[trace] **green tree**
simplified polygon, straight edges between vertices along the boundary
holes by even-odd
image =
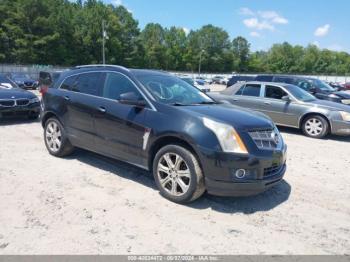
[[[240,36],[233,39],[232,43],[233,55],[234,60],[233,63],[234,70],[236,70],[240,72],[244,72],[248,70],[248,64],[250,52],[250,45],[248,41],[244,38]]]

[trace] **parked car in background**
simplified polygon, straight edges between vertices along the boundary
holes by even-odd
[[[152,172],[160,193],[169,200],[180,203],[192,201],[201,196],[205,190],[212,194],[225,196],[232,195],[240,196],[260,193],[281,181],[286,169],[286,146],[279,132],[273,122],[263,114],[226,104],[218,104],[208,96],[181,79],[164,72],[145,70],[128,69],[117,66],[81,66],[62,73],[59,78],[43,95],[43,103],[42,124],[44,128],[44,140],[49,154],[60,157],[68,155],[77,147],[83,148],[136,165]],[[266,133],[269,137],[263,138]]]
[[[226,85],[228,81],[228,79],[226,77],[222,76],[214,76],[212,79],[213,83],[216,84],[222,84]]]
[[[197,80],[190,77],[179,77],[183,80],[193,86],[194,86],[204,92],[210,92],[210,88],[206,86],[205,87],[205,82],[202,80],[201,79]]]
[[[196,76],[196,79],[200,79],[204,81],[206,83],[204,84],[209,84],[209,85],[213,83],[213,80],[211,78],[202,76],[198,76],[197,78]]]
[[[12,117],[23,116],[27,117],[31,119],[37,119],[40,113],[40,102],[39,98],[30,92],[17,87],[11,88],[0,88],[0,119]]]
[[[345,90],[350,90],[350,82],[348,82],[343,85],[343,86]]]
[[[17,84],[9,78],[4,74],[0,74],[0,88],[18,88]]]
[[[234,75],[236,76],[232,76],[227,83],[227,87],[229,87],[237,83],[242,82],[254,81],[256,76],[240,75]]]
[[[350,105],[350,93],[342,91],[338,91],[327,84],[323,81],[315,78],[296,76],[274,75],[258,75],[255,80],[261,82],[259,81],[266,82],[272,82],[285,83],[292,84],[298,86],[313,95],[317,98],[322,100],[326,100],[334,102],[341,103],[348,105]]]
[[[349,106],[329,101],[319,100],[307,92],[297,86],[283,83],[259,82],[248,82],[246,83],[239,83],[219,93],[209,93],[209,95],[217,101],[225,101],[238,106],[258,111],[267,115],[278,125],[292,127],[301,129],[306,136],[317,138],[324,138],[327,134],[344,135],[350,135],[350,108]]]
[[[329,82],[325,81],[325,83],[326,83],[336,90],[337,91],[341,91],[345,90],[344,85],[338,82]]]
[[[38,88],[39,86],[38,81],[31,78],[28,74],[24,73],[9,73],[8,75],[10,79],[14,81],[20,88],[27,89],[32,89],[34,90]]]

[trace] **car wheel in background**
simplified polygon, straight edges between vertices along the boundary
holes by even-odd
[[[153,174],[158,188],[162,196],[176,203],[184,203],[193,201],[201,196],[205,190],[204,180],[202,171],[197,159],[192,152],[179,145],[169,145],[160,149],[156,155],[153,162]]]
[[[58,119],[53,117],[48,119],[45,124],[44,131],[44,138],[46,147],[50,154],[55,156],[60,157],[66,156],[70,154],[74,151],[74,148],[69,141],[67,137],[64,129],[62,125],[58,120]]]
[[[323,117],[318,115],[312,115],[305,118],[302,124],[302,130],[305,135],[310,137],[317,138],[322,138],[326,136],[328,134],[329,130],[329,124],[327,120]]]

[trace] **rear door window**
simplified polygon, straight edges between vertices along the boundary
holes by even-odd
[[[260,95],[261,85],[257,84],[246,84],[244,87],[243,91],[242,89],[242,95],[244,96],[248,96],[259,97]]]
[[[278,99],[282,99],[283,96],[287,96],[288,95],[284,90],[279,87],[276,86],[266,85],[265,90],[265,97],[267,98]]]
[[[91,73],[86,73],[78,75],[77,84],[73,84],[72,88],[72,92],[73,91],[90,95],[99,96],[101,96],[103,76],[103,73],[95,72]]]
[[[76,82],[77,76],[72,76],[67,78],[66,78],[61,85],[61,87],[59,88],[67,90],[72,90],[73,87]]]

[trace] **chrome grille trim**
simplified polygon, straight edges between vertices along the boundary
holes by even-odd
[[[249,131],[248,133],[255,143],[256,145],[259,149],[270,150],[276,149],[281,139],[279,133],[276,129],[270,129],[266,130],[259,130]],[[273,134],[277,134],[277,135],[279,138],[277,143],[276,144],[275,137]]]
[[[0,99],[0,107],[11,107],[22,106],[26,106],[30,104],[30,100],[28,99]]]

